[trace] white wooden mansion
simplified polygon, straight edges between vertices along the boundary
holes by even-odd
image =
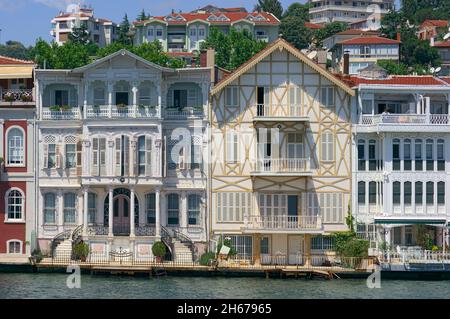
[[[36,167],[38,200],[38,236],[41,249],[48,250],[52,239],[63,233],[63,239],[76,229],[90,245],[91,253],[100,256],[108,256],[109,252],[121,249],[134,253],[137,258],[151,257],[151,243],[162,238],[168,240],[179,252],[201,254],[206,244],[206,200],[207,170],[202,161],[203,153],[207,146],[206,137],[208,96],[211,83],[210,68],[180,69],[162,68],[127,51],[122,50],[78,69],[70,70],[36,70],[37,119],[39,159]]]

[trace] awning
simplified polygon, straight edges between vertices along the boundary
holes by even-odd
[[[4,66],[0,67],[0,79],[6,79],[25,78],[32,78],[33,74],[33,66]]]
[[[421,224],[444,225],[448,224],[448,222],[446,218],[438,217],[375,217],[374,220],[375,224],[405,224],[414,225]]]

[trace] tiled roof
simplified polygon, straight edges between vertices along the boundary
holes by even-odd
[[[143,21],[136,21],[132,23],[135,25],[145,25],[146,22],[153,20],[157,20],[161,21],[166,22],[170,25],[184,25],[190,22],[197,20],[201,20],[207,22],[211,24],[230,24],[234,22],[241,20],[246,20],[250,16],[256,17],[261,16],[265,18],[265,20],[247,20],[256,24],[260,24],[267,25],[265,24],[279,25],[280,21],[274,16],[270,13],[264,12],[255,12],[251,13],[245,12],[219,12],[215,14],[209,13],[177,13],[171,14],[167,16],[157,16],[153,17],[149,20]],[[208,20],[208,18],[212,16],[221,17],[222,15],[229,19],[223,21],[217,20]],[[174,20],[178,17],[183,17],[179,20]],[[175,19],[167,19],[167,17],[172,17]]]
[[[450,84],[450,77],[442,77],[441,79],[446,82]]]
[[[402,43],[399,41],[390,39],[377,36],[366,36],[364,37],[359,37],[342,41],[341,40],[340,44],[347,44],[349,45],[353,44],[357,45],[362,44],[397,44]]]
[[[95,18],[92,16],[87,14],[81,13],[67,13],[55,17],[55,19],[68,18],[73,17],[88,18],[92,18],[95,20],[99,22],[104,23],[112,22],[111,20],[102,18]]]
[[[32,61],[22,60],[9,57],[3,56],[0,55],[0,65],[32,65],[35,63]]]
[[[362,35],[367,36],[371,35],[376,36],[380,35],[380,32],[371,30],[363,31],[365,30],[355,29],[347,29],[349,30],[342,31],[338,33],[335,34],[338,35]]]
[[[337,76],[344,82],[351,87],[355,87],[361,84],[385,85],[387,86],[391,85],[420,86],[438,86],[447,85],[441,79],[431,76],[403,76],[397,75],[391,76],[385,79],[375,79],[365,78],[357,76],[346,76],[341,74]]]
[[[324,28],[324,26],[317,24],[309,22],[305,22],[304,24],[306,28],[313,29],[320,29]]]
[[[177,57],[190,57],[194,56],[194,53],[190,52],[168,52],[169,57],[170,56]]]
[[[433,45],[436,47],[445,47],[450,48],[450,40],[449,40],[445,42],[437,42]]]
[[[420,26],[421,28],[427,25],[431,25],[437,27],[447,27],[449,23],[448,21],[444,20],[433,20],[429,19],[431,20],[425,20]]]

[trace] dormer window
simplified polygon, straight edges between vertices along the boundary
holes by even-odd
[[[226,16],[222,14],[223,15],[218,16],[214,15],[209,16],[207,19],[209,21],[231,21]]]
[[[261,15],[253,16],[254,15],[249,15],[247,18],[247,20],[252,21],[266,21],[267,19]]]
[[[179,15],[175,16],[171,15],[165,17],[165,21],[185,21],[185,18],[183,16]]]

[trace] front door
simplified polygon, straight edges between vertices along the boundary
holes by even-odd
[[[130,218],[129,214],[130,206],[128,196],[121,195],[114,198],[114,235],[119,236],[128,236],[130,233]]]
[[[289,260],[288,260],[290,265],[301,265],[303,262],[303,236],[289,236],[288,239],[288,252]]]
[[[288,213],[287,220],[288,228],[296,228],[298,224],[298,196],[296,195],[289,195],[288,198]]]

